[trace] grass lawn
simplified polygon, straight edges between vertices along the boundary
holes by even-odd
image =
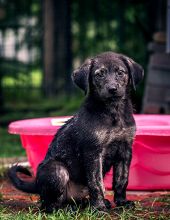
[[[26,212],[27,211],[21,211],[17,213],[9,213],[7,209],[1,209],[0,212],[0,219],[7,220],[13,220],[15,217],[15,220],[42,220],[40,219],[45,220],[45,219],[52,220],[86,220],[84,219],[89,220],[102,219],[100,220],[108,219],[112,219],[109,214],[105,213],[101,213],[95,212],[90,209],[87,209],[84,211],[83,212],[77,211],[73,213],[72,211],[68,211],[60,210],[52,214],[48,215],[39,211],[36,211],[31,208]]]
[[[1,127],[0,128],[0,146],[0,157],[14,157],[25,156],[25,151],[21,146],[20,137],[17,135],[11,135],[7,132],[7,128]]]
[[[109,220],[113,219],[118,220],[169,220],[170,218],[170,205],[166,205],[163,207],[155,208],[154,204],[154,200],[150,207],[145,206],[141,203],[137,202],[136,204],[136,208],[133,210],[127,210],[123,209],[119,210],[113,209],[107,213],[98,212],[94,211],[90,208],[88,208],[84,210],[70,211],[72,210],[59,210],[55,212],[52,214],[47,214],[40,212],[41,211],[32,207],[20,211],[16,211],[19,208],[17,207],[16,206],[16,210],[12,210],[8,208],[3,208],[0,204],[0,219],[7,220],[13,220],[15,217],[15,220],[47,220],[45,219],[52,220],[93,220],[97,219],[104,220]],[[168,196],[163,198],[163,202],[166,204],[170,204],[170,197]],[[155,198],[155,199],[157,203],[162,203],[161,198]]]

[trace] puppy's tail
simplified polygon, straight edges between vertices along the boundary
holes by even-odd
[[[17,176],[17,172],[23,173],[24,174],[28,176],[32,176],[29,170],[21,166],[16,165],[12,167],[11,167],[8,172],[8,175],[11,181],[16,188],[24,192],[36,194],[37,192],[36,186],[36,182],[35,181],[29,182],[22,180]]]

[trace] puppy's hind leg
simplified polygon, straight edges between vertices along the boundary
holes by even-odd
[[[38,181],[40,185],[41,189],[40,193],[41,203],[41,209],[49,213],[62,207],[62,206],[67,199],[67,186],[69,179],[69,175],[68,171],[65,166],[61,163],[56,161],[48,161],[42,169],[41,167],[41,172],[38,178]]]

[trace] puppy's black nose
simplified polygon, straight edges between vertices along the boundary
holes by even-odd
[[[108,89],[108,90],[110,94],[115,94],[116,90],[117,92],[117,87],[116,86],[114,87]]]

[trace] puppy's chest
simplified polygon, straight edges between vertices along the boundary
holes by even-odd
[[[122,126],[110,127],[110,128],[103,126],[99,127],[95,130],[94,134],[99,144],[105,145],[106,146],[110,144],[115,141],[124,141],[131,142],[133,140],[135,133],[135,126],[131,126],[127,127],[123,125]]]

